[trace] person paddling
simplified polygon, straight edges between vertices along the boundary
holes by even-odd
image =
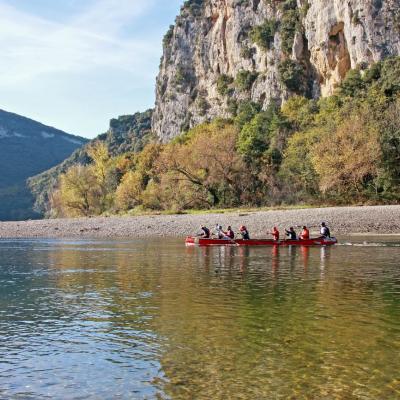
[[[221,225],[217,224],[215,228],[217,238],[223,240],[231,240],[231,239],[223,230],[223,229]]]
[[[203,224],[201,227],[200,226],[201,232],[199,236],[206,239],[210,238],[211,232],[210,234],[210,230],[205,226]]]
[[[300,239],[303,240],[309,240],[310,238],[310,233],[307,227],[305,226],[303,226],[302,231],[300,235]]]
[[[227,231],[226,230],[225,235],[231,239],[234,239],[235,235],[233,230],[232,230],[231,226],[228,226]]]
[[[297,240],[297,235],[293,227],[290,227],[289,230],[285,230],[286,236],[290,237],[289,238],[289,240]]]
[[[322,222],[320,226],[321,226],[321,228],[320,233],[322,238],[326,239],[331,237],[330,229],[328,227],[325,222]]]
[[[222,226],[218,224],[216,224],[215,229],[215,234],[218,238],[219,239],[223,239],[225,235],[222,229]]]
[[[239,232],[242,237],[242,239],[246,240],[250,240],[250,236],[248,231],[246,227],[242,225],[241,227],[240,225]]]
[[[280,233],[277,227],[273,227],[273,228],[272,232],[268,233],[268,234],[272,235],[274,241],[279,241],[280,237]]]

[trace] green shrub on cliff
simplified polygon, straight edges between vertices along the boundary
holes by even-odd
[[[195,16],[197,16],[201,14],[203,5],[204,5],[204,0],[186,0],[183,5],[182,7],[182,11],[188,11],[190,15]]]
[[[297,9],[290,9],[284,13],[282,19],[280,27],[281,45],[282,51],[286,54],[291,54],[296,33],[301,31],[301,26],[299,12]]]
[[[257,79],[258,73],[250,71],[244,70],[243,69],[238,72],[234,82],[236,87],[239,91],[249,91],[251,88],[255,80]]]
[[[222,74],[218,77],[217,81],[216,86],[217,84],[217,90],[220,95],[223,96],[229,95],[233,89],[232,90],[231,84],[233,83],[234,79],[226,74]]]
[[[164,48],[169,46],[173,37],[174,30],[175,26],[171,24],[166,34],[164,35],[163,40],[163,46]]]
[[[270,50],[274,41],[274,37],[278,27],[278,24],[276,20],[266,20],[263,24],[255,27],[250,31],[250,36],[251,40],[264,50]]]
[[[305,89],[306,82],[306,78],[304,69],[302,65],[296,61],[290,59],[286,59],[279,64],[278,69],[280,82],[289,90],[295,93],[303,93]]]

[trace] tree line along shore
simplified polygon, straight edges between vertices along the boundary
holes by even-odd
[[[188,130],[167,144],[159,143],[151,134],[143,140],[141,149],[112,156],[105,142],[95,141],[88,150],[88,165],[74,165],[59,177],[51,193],[40,198],[48,197],[47,212],[50,217],[78,217],[146,211],[161,212],[165,210],[182,211],[193,209],[207,209],[274,206],[284,204],[339,205],[364,204],[399,204],[400,195],[400,57],[393,57],[372,65],[367,69],[360,68],[350,71],[334,95],[316,100],[293,94],[283,105],[273,104],[263,110],[260,104],[245,99],[232,107],[230,117],[211,121]],[[223,89],[234,83],[222,82]]]
[[[0,222],[0,238],[4,239],[17,238],[110,238],[178,237],[180,238],[198,233],[202,224],[212,227],[217,223],[225,227],[229,225],[236,229],[241,225],[246,225],[253,237],[265,237],[267,232],[275,225],[283,229],[292,226],[299,227],[303,225],[310,227],[312,233],[318,233],[320,224],[323,220],[329,224],[333,235],[364,234],[400,234],[400,206],[373,206],[369,207],[338,207],[279,210],[252,212],[211,213],[203,214],[151,215],[147,215],[132,217],[104,217],[37,220],[18,222]]]

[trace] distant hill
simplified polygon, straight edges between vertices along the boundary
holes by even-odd
[[[32,218],[39,216],[33,210],[33,198],[26,184],[27,179],[56,165],[62,161],[78,148],[85,144],[88,140],[81,137],[71,135],[62,131],[16,114],[0,110],[0,220],[20,220]]]
[[[153,110],[150,109],[144,112],[138,112],[132,115],[124,115],[117,118],[111,119],[109,128],[107,132],[100,135],[82,147],[78,149],[71,155],[59,164],[29,179],[28,184],[35,199],[35,204],[34,209],[40,215],[46,214],[48,206],[49,195],[52,191],[57,183],[59,175],[65,172],[74,164],[81,164],[86,165],[91,161],[87,153],[87,147],[92,143],[99,141],[103,142],[107,145],[110,155],[114,156],[128,152],[137,152],[142,150],[147,141],[152,138],[151,127],[151,121]]]

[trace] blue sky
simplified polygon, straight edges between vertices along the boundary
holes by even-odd
[[[153,106],[155,81],[162,50],[162,37],[178,13],[183,0],[0,0],[0,108],[23,115],[71,133],[91,138],[107,130],[109,120],[117,116],[142,111]]]

